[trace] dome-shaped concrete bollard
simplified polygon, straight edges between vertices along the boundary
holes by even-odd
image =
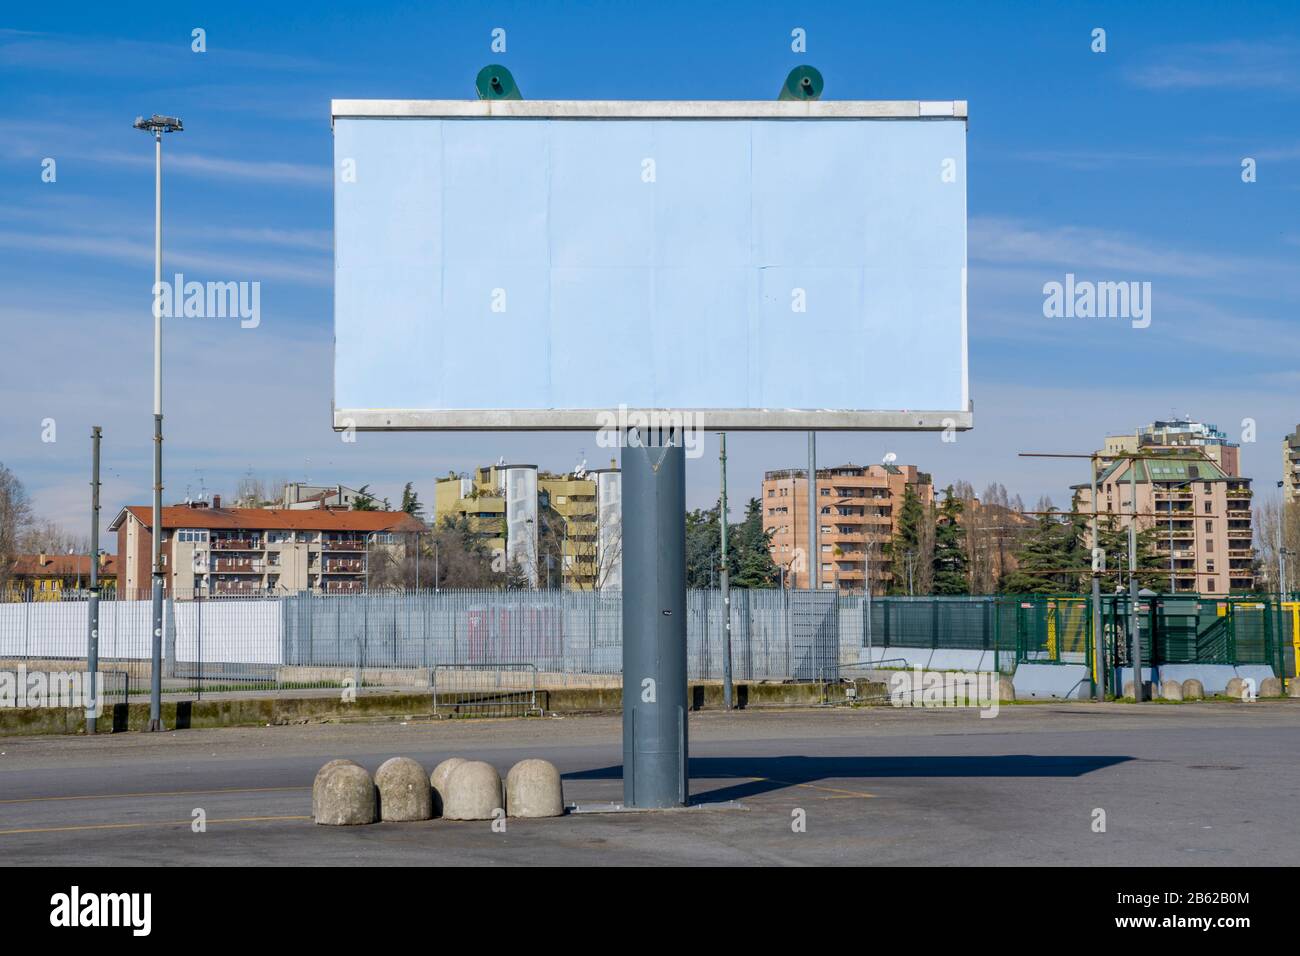
[[[314,819],[318,815],[320,794],[322,789],[324,779],[328,772],[339,766],[360,766],[353,761],[345,758],[330,760],[321,767],[314,779],[312,791],[312,810]]]
[[[1273,698],[1283,696],[1283,690],[1282,681],[1276,677],[1269,677],[1264,679],[1259,683],[1258,692],[1258,697]]]
[[[1182,698],[1185,700],[1200,700],[1204,698],[1205,694],[1203,683],[1199,679],[1193,678],[1187,678],[1182,685]]]
[[[506,785],[507,806],[511,817],[536,818],[561,816],[564,812],[563,790],[560,773],[554,765],[547,761],[539,759],[525,759],[515,764],[507,774]]]
[[[1300,698],[1300,678],[1293,677],[1288,679],[1286,689],[1288,696],[1294,698]]]
[[[1162,699],[1174,701],[1182,701],[1184,698],[1182,684],[1176,680],[1167,680],[1161,683],[1160,694]]]
[[[1226,697],[1237,700],[1245,699],[1247,687],[1245,680],[1240,677],[1234,677],[1228,680],[1224,693]]]
[[[1122,697],[1127,698],[1134,698],[1134,683],[1130,680],[1123,683],[1122,693]]]
[[[1000,676],[998,680],[998,696],[999,702],[1012,701],[1016,701],[1016,691],[1012,679],[1005,676]]]
[[[343,763],[327,771],[321,783],[321,790],[313,818],[317,824],[330,825],[353,825],[370,824],[376,821],[377,804],[375,787],[370,775],[363,767]]]
[[[492,765],[479,761],[465,761],[453,768],[448,781],[447,792],[443,808],[443,817],[452,820],[484,820],[493,819],[496,810],[505,808],[500,775]]]
[[[432,793],[433,811],[435,816],[442,816],[446,800],[448,783],[451,773],[456,767],[465,762],[464,758],[458,757],[452,757],[444,760],[437,765],[430,776],[430,781]]]
[[[433,815],[433,806],[431,785],[422,765],[413,759],[404,757],[394,757],[383,763],[376,772],[374,780],[378,796],[380,819],[384,821],[401,822],[430,820]]]

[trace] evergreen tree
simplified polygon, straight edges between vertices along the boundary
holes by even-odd
[[[414,491],[412,482],[407,482],[404,487],[402,495],[401,511],[418,518],[422,516],[424,505],[418,500],[418,493]]]
[[[352,504],[353,510],[362,511],[374,511],[379,510],[377,501],[369,492],[369,484],[362,486],[354,497]]]
[[[893,538],[886,546],[886,555],[890,562],[892,578],[889,594],[902,595],[914,594],[919,577],[920,563],[923,552],[923,524],[926,520],[925,507],[910,483],[904,489],[904,499],[898,514],[898,529]]]
[[[945,491],[945,498],[939,510],[935,526],[935,546],[932,560],[933,574],[933,593],[937,595],[969,594],[968,559],[965,546],[965,530],[959,522],[959,518],[963,511],[963,501],[955,495],[954,488],[950,485]]]
[[[775,586],[779,577],[779,572],[771,554],[770,532],[764,530],[762,519],[762,502],[757,498],[751,498],[747,504],[744,522],[730,526],[729,534],[730,561],[729,565],[730,583],[739,588],[762,588]]]
[[[1064,518],[1053,508],[1049,507],[1039,514],[1033,531],[1015,553],[1017,568],[1004,576],[1003,591],[1007,593],[1075,593],[1078,589],[1079,573],[1082,569],[1078,533],[1078,523]]]
[[[1099,547],[1105,551],[1105,571],[1102,576],[1102,591],[1128,590],[1129,538],[1127,526],[1121,527],[1115,514],[1099,515],[1098,530]],[[1140,529],[1137,535],[1137,579],[1140,587],[1160,591],[1168,590],[1168,558],[1160,556],[1155,547],[1160,531],[1158,527]],[[1089,519],[1085,517],[1082,521],[1084,532],[1088,527]],[[1081,550],[1088,539],[1081,534],[1080,546]]]
[[[780,574],[770,553],[770,533],[763,529],[761,500],[752,497],[747,504],[743,522],[728,524],[728,565],[729,585],[739,588],[774,586]],[[720,503],[711,508],[691,510],[686,517],[686,544],[687,588],[717,587],[720,583],[720,552],[721,540]]]

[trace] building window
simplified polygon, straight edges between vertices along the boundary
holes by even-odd
[[[1206,553],[1214,553],[1214,544],[1213,539],[1206,538]]]
[[[176,540],[182,542],[204,542],[208,540],[208,533],[206,529],[178,529],[175,534]]]
[[[1213,522],[1210,520],[1205,520],[1205,529],[1206,533],[1212,533],[1213,529]]]
[[[1207,581],[1207,590],[1210,592],[1214,592],[1217,590],[1215,578],[1208,578]]]
[[[1212,502],[1208,500],[1204,502],[1204,510],[1206,514],[1212,514]]]

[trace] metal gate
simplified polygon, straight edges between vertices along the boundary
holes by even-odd
[[[790,668],[792,680],[825,682],[839,680],[838,596],[834,591],[823,592],[806,590],[790,592],[791,652]]]

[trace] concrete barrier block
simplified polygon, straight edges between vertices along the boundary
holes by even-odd
[[[525,818],[553,817],[564,815],[564,805],[561,775],[554,765],[547,761],[539,759],[526,759],[515,764],[508,772],[506,782],[506,803],[510,816]]]
[[[1288,679],[1286,689],[1288,696],[1294,698],[1300,698],[1300,678],[1295,677]]]
[[[430,776],[431,792],[434,816],[442,816],[446,800],[448,783],[451,773],[456,767],[465,762],[464,758],[458,757],[452,757],[444,760],[437,765]]]
[[[1244,699],[1247,691],[1247,686],[1245,680],[1240,677],[1233,677],[1227,683],[1224,693],[1227,697],[1238,700]]]
[[[324,825],[358,825],[375,823],[377,814],[376,790],[369,773],[363,768],[354,764],[340,764],[327,771],[322,780],[318,804],[314,812],[314,822]]]
[[[1283,688],[1282,681],[1276,677],[1268,677],[1261,681],[1258,688],[1258,697],[1274,698],[1283,696]]]
[[[394,757],[383,763],[376,772],[374,780],[378,798],[380,819],[384,821],[401,822],[429,820],[433,816],[432,793],[431,785],[422,765],[413,759],[404,757]]]
[[[346,757],[329,761],[321,767],[314,779],[312,791],[312,801],[313,817],[318,816],[319,800],[323,787],[323,781],[328,772],[339,766],[360,766]]]
[[[1185,700],[1202,700],[1205,696],[1205,689],[1201,680],[1194,678],[1189,678],[1182,682],[1182,698]]]
[[[1014,684],[1010,677],[1000,676],[998,680],[998,696],[1000,702],[1011,701],[1016,701],[1016,693]]]
[[[500,775],[493,765],[480,761],[463,761],[452,770],[447,785],[447,794],[443,809],[443,817],[453,820],[485,820],[492,819],[496,810],[505,808]]]
[[[1160,695],[1162,699],[1174,701],[1182,701],[1184,698],[1182,684],[1175,680],[1164,680],[1160,687]]]

